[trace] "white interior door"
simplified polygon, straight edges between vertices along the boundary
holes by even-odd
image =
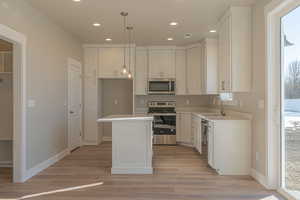
[[[68,68],[68,132],[69,147],[70,151],[71,151],[81,146],[82,120],[82,98],[81,93],[82,89],[81,74],[81,64],[78,62],[74,60],[70,59],[69,61]]]

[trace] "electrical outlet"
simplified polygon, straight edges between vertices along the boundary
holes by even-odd
[[[190,100],[188,98],[186,101],[186,105],[190,105]]]
[[[28,100],[28,107],[31,108],[35,107],[36,105],[36,101],[31,99],[32,100]]]
[[[241,100],[239,100],[239,106],[240,108],[243,107],[243,101]]]
[[[144,105],[145,103],[144,99],[141,99],[140,102],[141,105]]]
[[[259,152],[256,152],[256,161],[259,161]]]

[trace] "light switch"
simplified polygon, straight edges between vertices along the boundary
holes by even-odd
[[[260,109],[264,109],[265,107],[265,101],[263,100],[259,100],[258,103],[258,108]]]
[[[28,107],[31,108],[35,107],[36,105],[36,101],[31,99],[32,100],[28,100]]]
[[[118,100],[116,98],[114,101],[115,106],[116,105],[118,104]]]

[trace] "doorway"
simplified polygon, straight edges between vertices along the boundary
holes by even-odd
[[[69,59],[68,62],[68,142],[69,150],[72,151],[80,147],[82,142],[82,68],[81,63],[73,59]]]
[[[4,40],[0,39],[0,112],[0,157],[0,180],[5,181],[12,182],[13,168],[13,44]]]
[[[300,7],[296,7],[281,18],[281,83],[282,87],[281,92],[281,187],[287,192],[295,198],[300,199],[300,36],[300,27],[298,26],[300,19]]]

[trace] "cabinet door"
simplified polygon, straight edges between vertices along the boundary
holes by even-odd
[[[150,49],[149,52],[149,77],[152,78],[175,78],[175,51],[173,50],[159,49]]]
[[[231,91],[231,49],[230,45],[231,41],[230,32],[230,16],[227,17],[222,20],[219,30],[219,91],[222,92],[226,92]]]
[[[187,143],[188,144],[192,144],[192,140],[191,125],[191,113],[182,113],[181,116],[181,142]]]
[[[181,140],[182,137],[181,134],[182,136],[181,120],[181,115],[182,114],[178,113],[176,115],[176,141],[178,142],[182,142],[182,138]]]
[[[176,60],[175,64],[176,68],[176,94],[179,95],[185,95],[186,93],[186,51],[184,50],[176,50]]]
[[[98,143],[98,124],[96,121],[98,117],[98,81],[97,77],[98,57],[98,49],[96,48],[85,48],[84,51],[84,95],[83,99],[85,104],[83,113],[84,117],[84,140],[85,142],[94,143]]]
[[[205,39],[203,43],[203,50],[202,54],[203,58],[203,94],[218,94],[218,44],[218,40],[216,39]]]
[[[135,76],[135,94],[138,95],[147,95],[147,65],[148,61],[147,56],[147,50],[138,50],[136,51]]]
[[[187,49],[187,93],[191,95],[200,95],[202,90],[202,64],[201,57],[202,51],[201,46],[197,46]]]
[[[108,48],[100,48],[99,51],[99,70],[98,70],[100,79],[101,78],[119,78],[123,76],[125,76],[121,74],[122,67],[124,62],[124,50],[125,49],[116,47],[117,48],[110,47]]]

